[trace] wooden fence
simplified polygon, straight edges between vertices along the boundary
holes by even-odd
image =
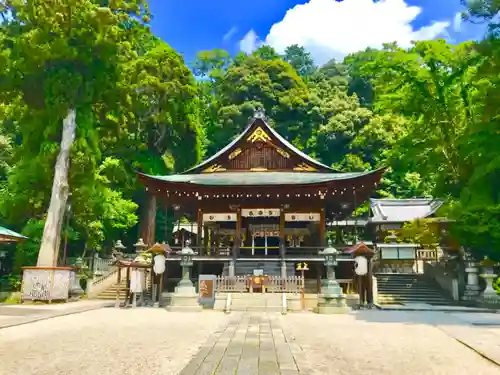
[[[263,285],[266,293],[299,293],[303,287],[303,278],[300,276],[289,276],[284,278],[277,276],[269,276]],[[218,276],[216,279],[216,292],[235,292],[244,293],[250,291],[251,283],[249,276]]]

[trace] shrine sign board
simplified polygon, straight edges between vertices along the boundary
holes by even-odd
[[[213,308],[215,301],[215,291],[216,275],[204,274],[206,275],[199,275],[198,284],[198,297],[200,305],[208,306]]]

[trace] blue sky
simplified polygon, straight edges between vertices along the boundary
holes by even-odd
[[[250,51],[262,43],[270,44],[279,51],[288,45],[295,43],[303,45],[311,51],[317,62],[321,63],[333,57],[340,59],[348,53],[370,46],[375,47],[383,42],[397,41],[404,46],[409,44],[411,40],[444,37],[451,42],[460,42],[466,40],[480,38],[484,32],[484,26],[475,26],[459,21],[458,13],[464,10],[459,0],[346,0],[339,2],[333,0],[255,0],[251,1],[239,0],[150,0],[150,7],[154,17],[152,23],[153,32],[164,40],[185,56],[187,62],[193,61],[197,51],[205,49],[222,48],[234,53],[240,50]]]

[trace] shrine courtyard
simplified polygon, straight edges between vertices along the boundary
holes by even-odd
[[[146,374],[151,375],[199,375],[203,374],[238,375],[269,375],[364,374],[405,375],[436,374],[449,375],[472,374],[479,375],[500,374],[500,350],[500,318],[498,314],[385,311],[359,311],[343,315],[318,315],[307,313],[281,315],[277,313],[233,313],[229,315],[211,311],[199,313],[174,313],[152,308],[124,309],[101,308],[94,310],[0,329],[0,374],[17,375],[55,375],[59,374],[104,375]]]

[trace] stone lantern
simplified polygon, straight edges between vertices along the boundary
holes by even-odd
[[[145,251],[147,249],[148,245],[144,243],[142,238],[139,238],[138,242],[135,244],[134,245],[135,249],[136,247],[136,253],[139,253]]]
[[[346,302],[344,294],[343,296],[342,290],[336,279],[334,267],[337,265],[337,255],[338,253],[336,249],[332,247],[332,243],[329,239],[327,248],[319,252],[318,254],[324,257],[324,262],[327,272],[327,278],[323,282],[320,295],[318,297],[318,305],[315,312],[322,314],[334,314],[347,312],[348,308]]]
[[[493,267],[494,263],[487,257],[482,261],[483,269],[483,273],[478,276],[482,277],[486,282],[486,288],[482,295],[482,300],[486,302],[495,303],[495,304],[500,302],[500,297],[496,291],[493,287],[493,283],[499,276],[494,272]]]
[[[84,290],[81,288],[79,272],[83,267],[83,261],[81,257],[78,257],[75,261],[74,267],[70,274],[69,295],[71,299],[76,300],[80,298],[84,294]]]
[[[180,264],[182,268],[182,278],[175,288],[175,292],[170,295],[170,303],[167,308],[170,311],[202,311],[202,306],[198,302],[198,296],[194,286],[190,279],[190,269],[193,265],[193,256],[199,254],[189,247],[189,241],[187,241],[186,246],[176,255],[180,255]]]
[[[192,250],[189,246],[189,241],[186,241],[186,246],[178,253],[181,257],[180,264],[182,268],[182,278],[177,287],[193,287],[193,284],[190,279],[190,270],[193,265],[193,256],[198,254]]]
[[[121,241],[122,240],[117,240],[112,249],[112,253],[114,260],[123,259],[124,255],[123,252],[126,248]]]
[[[117,240],[113,248],[113,249],[121,252],[122,251],[127,248],[123,245],[123,244],[121,240]]]

